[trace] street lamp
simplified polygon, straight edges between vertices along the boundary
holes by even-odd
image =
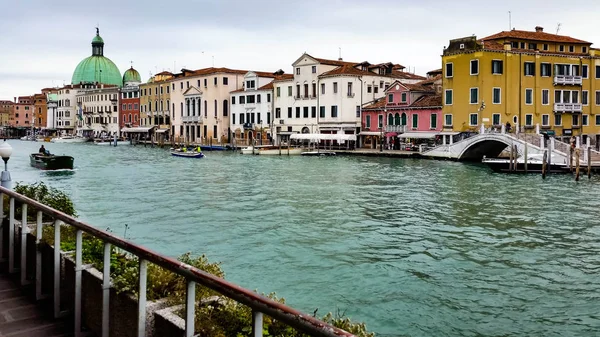
[[[10,174],[7,168],[7,163],[11,155],[13,150],[11,144],[7,143],[5,138],[4,143],[0,144],[0,156],[4,162],[5,163],[5,167],[1,174],[0,179],[1,186],[10,189],[11,187],[11,179]]]

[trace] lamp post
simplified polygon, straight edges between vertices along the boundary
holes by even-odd
[[[10,174],[7,167],[7,163],[12,153],[12,146],[8,143],[7,143],[5,138],[4,143],[0,144],[0,156],[4,162],[5,163],[5,167],[1,174],[0,179],[1,186],[6,188],[9,189],[11,188],[11,179]]]

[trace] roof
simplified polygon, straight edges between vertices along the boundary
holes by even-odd
[[[432,70],[426,73],[429,75],[430,74],[439,74],[437,73],[441,74],[443,72],[441,68],[433,70]]]
[[[360,63],[357,62],[351,62],[340,60],[342,59],[337,60],[333,60],[317,58],[308,55],[317,61],[321,64],[335,66],[342,66],[347,65],[353,66]]]
[[[392,73],[392,76],[396,78],[406,79],[419,80],[424,80],[427,78],[422,76],[408,72],[398,71],[396,71]]]
[[[422,81],[417,83],[417,84],[422,86],[434,84],[437,80],[438,81],[442,80],[442,74],[439,74],[433,77]]]
[[[141,81],[141,77],[138,71],[131,67],[130,69],[126,70],[123,76],[123,84],[125,84],[127,82],[136,82],[140,83]]]
[[[433,90],[432,88],[423,86],[419,84],[413,84],[403,83],[402,85],[406,87],[409,91],[420,92],[432,92]]]
[[[419,98],[409,106],[412,107],[417,107],[421,108],[430,107],[441,107],[442,105],[442,99],[441,95],[424,95]]]
[[[510,31],[503,31],[489,36],[481,39],[483,41],[504,39],[509,38],[537,41],[552,42],[565,43],[588,44],[592,44],[589,42],[573,38],[568,36],[552,34],[541,31],[532,31],[514,30],[514,29]]]

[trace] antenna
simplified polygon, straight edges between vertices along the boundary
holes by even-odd
[[[214,54],[212,57],[212,67],[214,67]]]
[[[557,24],[556,34],[557,36],[559,32],[562,24],[560,23]]]
[[[512,27],[512,22],[511,11],[508,11],[509,25],[509,31],[511,31]]]
[[[341,61],[342,61],[341,48],[342,47],[338,47],[339,51],[339,56],[338,60]]]

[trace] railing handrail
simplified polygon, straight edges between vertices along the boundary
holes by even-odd
[[[4,187],[0,186],[0,194],[5,194],[18,201],[34,207],[39,211],[91,235],[137,256],[141,260],[145,260],[185,277],[189,281],[193,281],[203,285],[253,309],[268,315],[287,324],[292,327],[313,335],[331,337],[342,336],[353,337],[354,335],[343,330],[332,326],[316,318],[230,282],[170,257],[166,256],[97,228],[64,213]]]

